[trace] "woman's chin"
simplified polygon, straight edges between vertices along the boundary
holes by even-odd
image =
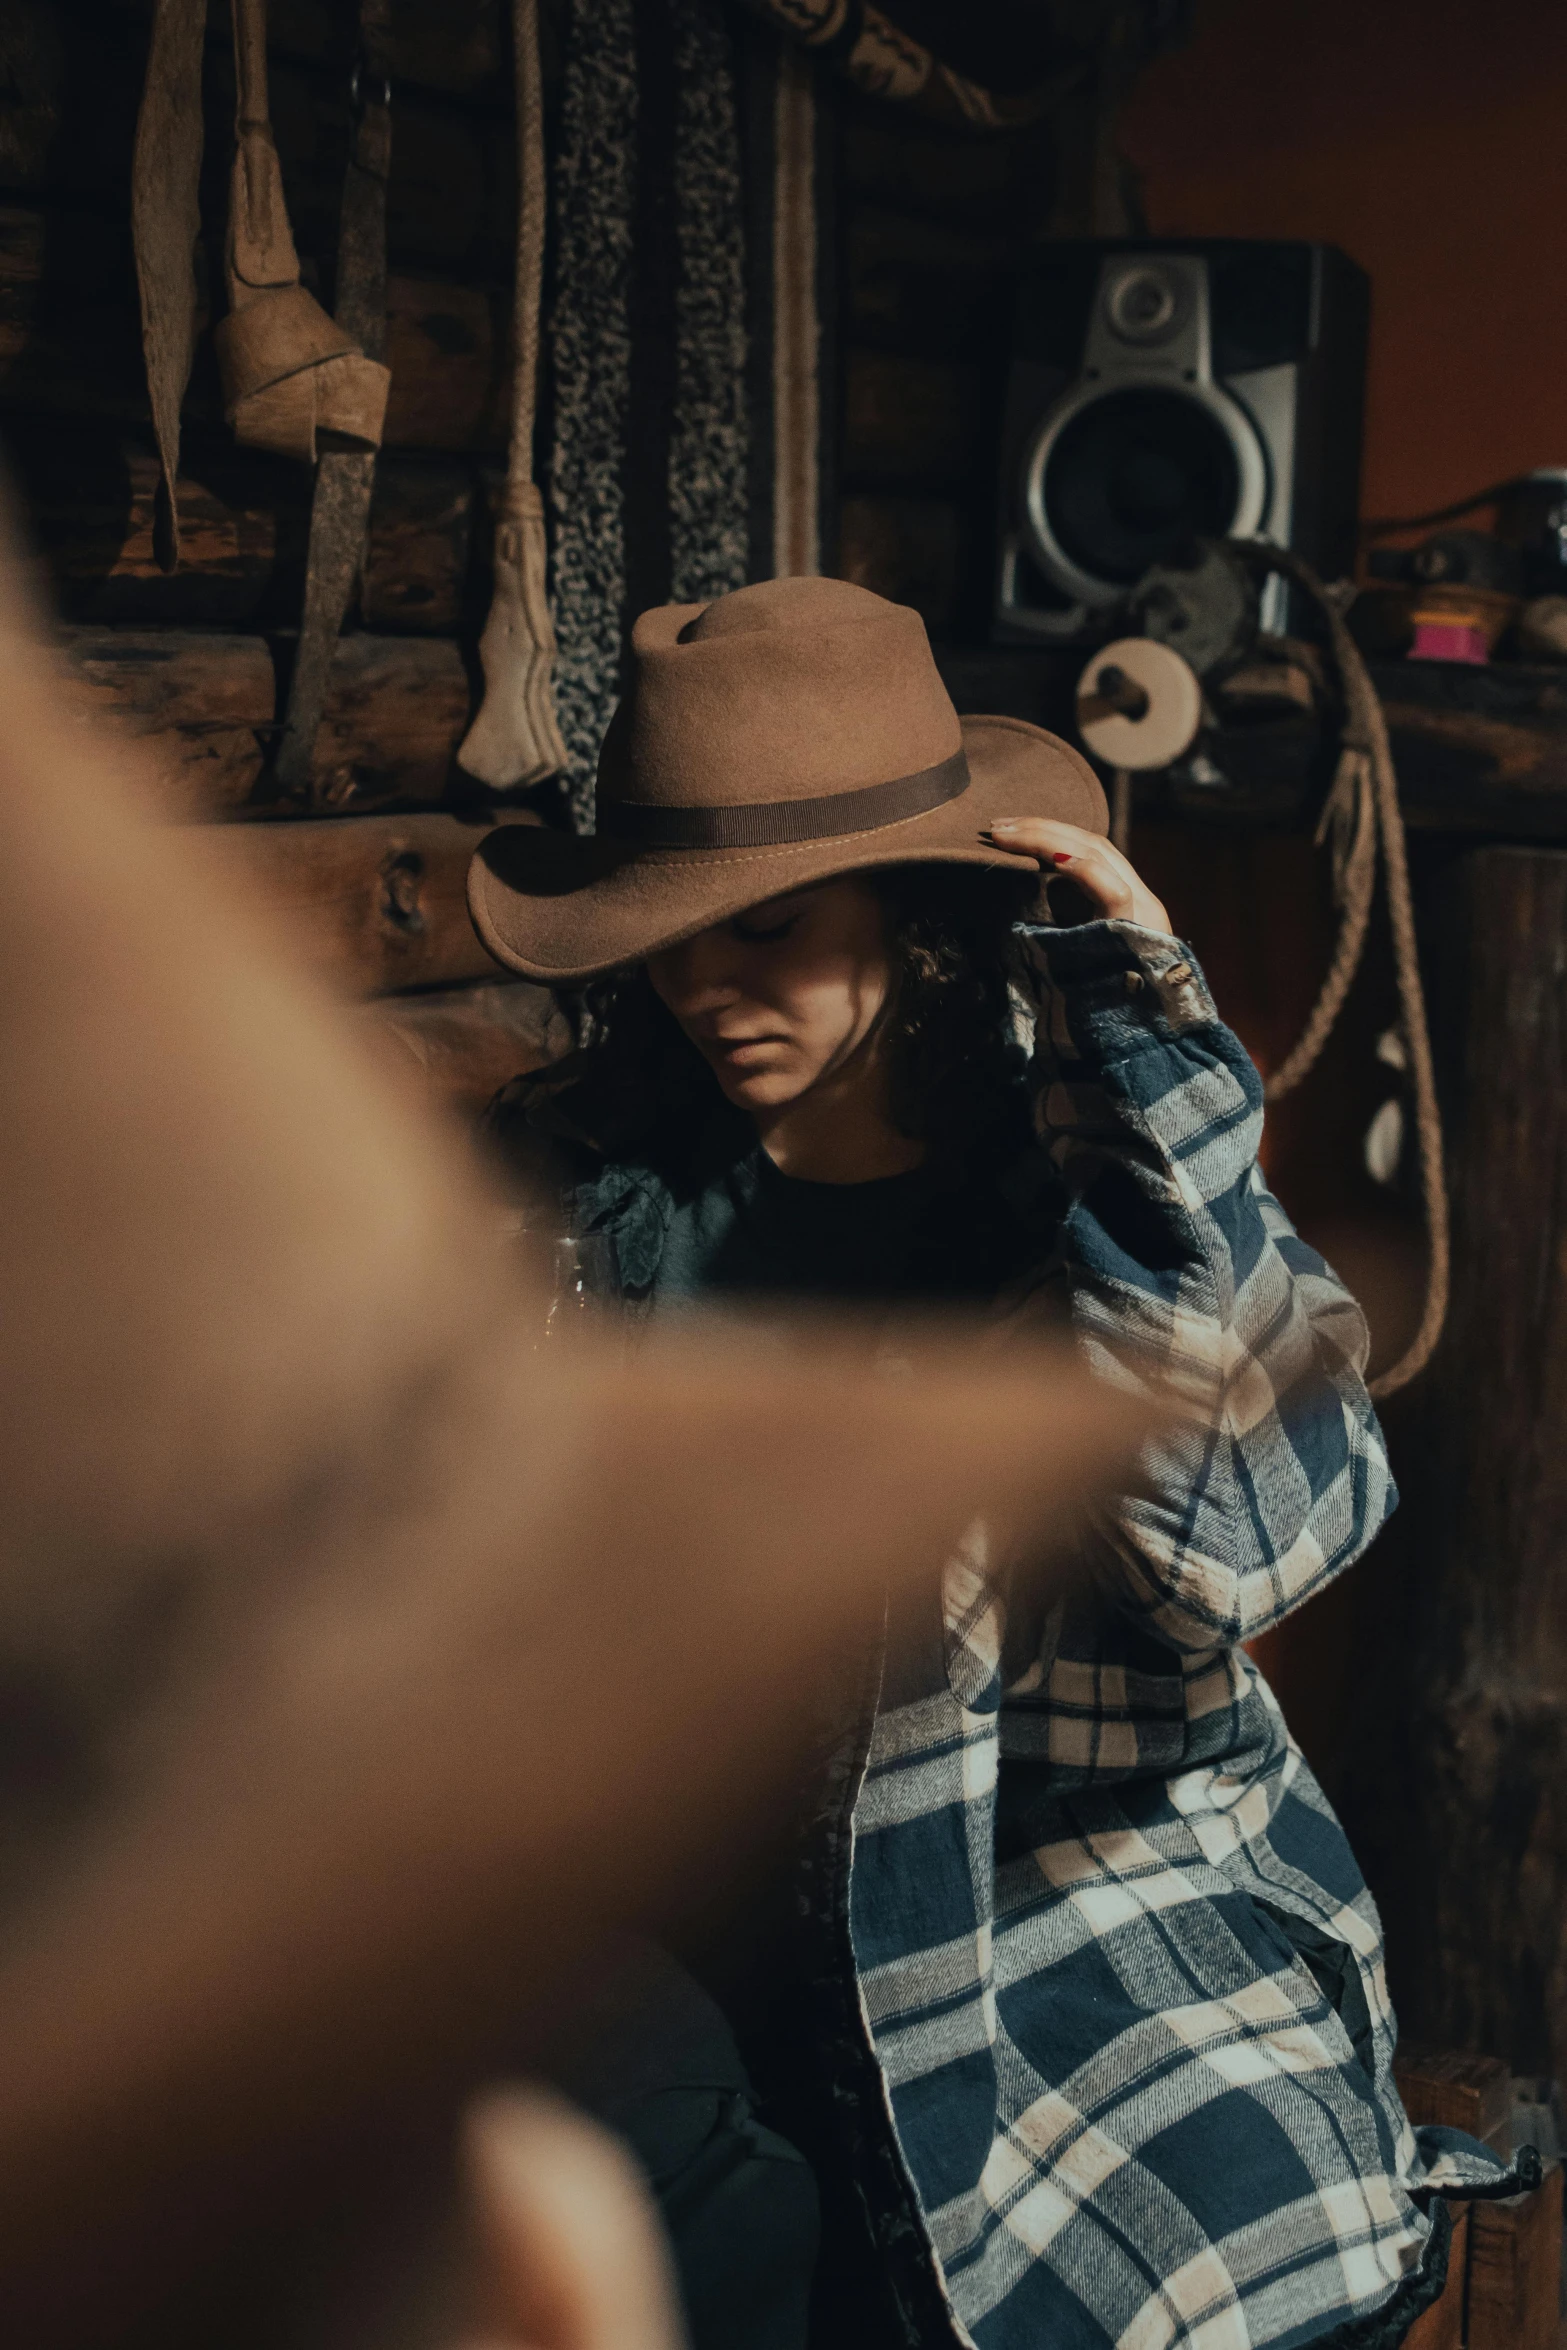
[[[776,1069],[749,1069],[720,1066],[715,1071],[719,1084],[727,1099],[735,1106],[753,1113],[780,1110],[796,1098],[800,1090],[798,1083],[789,1073]]]

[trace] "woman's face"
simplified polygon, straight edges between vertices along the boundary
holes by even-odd
[[[883,903],[863,877],[849,876],[774,898],[648,959],[651,986],[710,1066],[728,1099],[751,1113],[781,1110],[845,1069],[871,1037],[893,984]]]

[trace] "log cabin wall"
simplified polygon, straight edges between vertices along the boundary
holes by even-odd
[[[493,815],[452,764],[473,705],[475,637],[488,601],[486,491],[504,464],[516,178],[507,11],[493,0],[399,6],[392,16],[395,128],[387,211],[390,395],[357,626],[340,641],[315,760],[315,816],[292,820],[269,793],[268,770],[301,606],[312,481],[306,467],[238,448],[224,422],[210,335],[202,332],[185,412],[179,493],[184,559],[165,575],[152,550],[157,464],[148,417],[129,226],[131,151],[151,10],[136,0],[88,0],[66,12],[46,0],[13,0],[0,35],[0,426],[65,640],[91,698],[162,741],[171,816],[226,827],[221,853],[244,866],[255,887],[295,915],[303,953],[409,1053],[442,1098],[471,1109],[552,1040],[548,999],[498,971],[471,931],[462,891],[471,847]],[[271,104],[304,279],[329,303],[347,142],[354,11],[274,0],[270,13]],[[221,251],[235,100],[226,9],[212,8],[203,71],[202,269],[209,282]]]
[[[257,887],[297,915],[304,952],[412,1053],[446,1099],[467,1110],[563,1034],[544,997],[498,973],[466,922],[461,881],[471,845],[498,813],[561,821],[558,792],[499,809],[453,763],[476,700],[476,641],[489,600],[488,508],[506,456],[516,172],[507,0],[392,0],[393,124],[387,209],[389,402],[358,607],[339,645],[315,755],[311,812],[280,801],[270,775],[302,604],[312,482],[306,467],[239,448],[224,420],[211,336],[233,143],[234,71],[226,7],[208,9],[199,273],[207,293],[184,416],[179,487],[183,561],[165,574],[153,552],[158,465],[150,429],[129,221],[132,149],[152,0],[13,0],[0,32],[0,423],[49,597],[90,698],[163,743],[170,815],[222,826]],[[822,351],[823,563],[921,608],[937,636],[983,633],[993,462],[1012,280],[1025,247],[1061,211],[1060,122],[996,137],[949,132],[848,92],[823,68],[816,78]],[[307,283],[330,309],[357,20],[351,1],[271,0],[270,99],[292,227]],[[1084,54],[1018,9],[1001,9],[999,37],[956,59],[1013,85]],[[717,0],[739,48],[743,125],[768,105],[769,32]],[[544,0],[541,25],[548,136],[554,142],[565,0]],[[1098,91],[1088,69],[1061,120],[1091,158]],[[654,497],[634,431],[623,459],[627,513]],[[767,529],[752,527],[752,572],[773,568]],[[1064,175],[1081,222],[1091,161]],[[548,462],[548,338],[536,473]]]

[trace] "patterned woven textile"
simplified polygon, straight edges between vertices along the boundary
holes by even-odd
[[[588,826],[598,750],[620,692],[624,635],[637,611],[666,600],[707,600],[745,582],[748,508],[744,232],[736,94],[730,37],[717,0],[571,0],[566,26],[559,148],[552,174],[558,293],[551,320],[553,444],[549,476],[558,711],[570,761],[566,784],[575,821]]]
[[[1178,943],[1120,923],[1038,933],[1037,1125],[1063,1190],[1057,1244],[1038,1281],[1064,1280],[1080,1339],[1104,1377],[1161,1380],[1185,1407],[1178,1428],[1149,1450],[1140,1485],[1091,1536],[1089,1591],[1039,1624],[1010,1619],[1005,1576],[978,1532],[945,1577],[943,1652],[911,1689],[885,1690],[853,1819],[850,1918],[862,2013],[942,2288],[961,2335],[990,2350],[1068,2343],[1237,2350],[1303,2343],[1378,2309],[1421,2270],[1435,2189],[1494,2192],[1513,2182],[1484,2150],[1452,2133],[1411,2132],[1391,2080],[1394,2034],[1377,1913],[1340,1828],[1241,1642],[1277,1620],[1360,1554],[1394,1500],[1380,1434],[1361,1380],[1366,1334],[1354,1301],[1294,1231],[1257,1170],[1261,1085]]]

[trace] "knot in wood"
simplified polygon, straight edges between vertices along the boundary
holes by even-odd
[[[424,861],[418,852],[408,850],[391,855],[382,866],[382,912],[389,924],[404,935],[419,935],[426,927],[420,897],[424,873]]]

